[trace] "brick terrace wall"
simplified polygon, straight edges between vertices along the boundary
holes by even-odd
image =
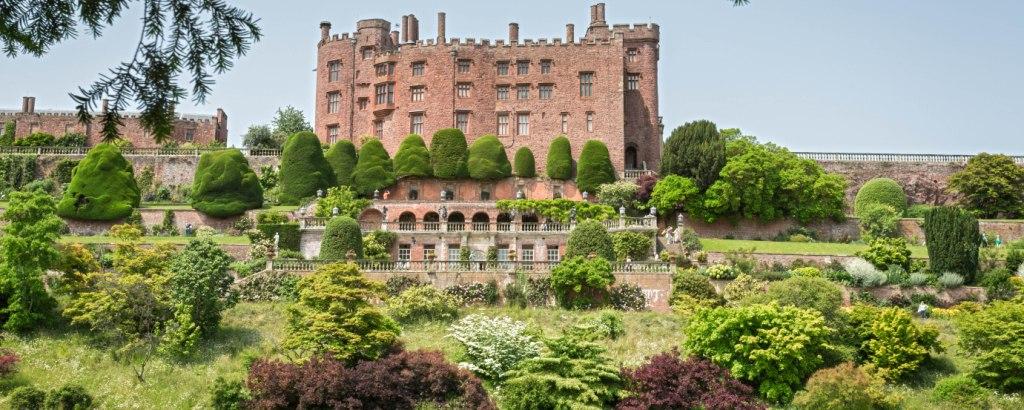
[[[945,191],[950,176],[964,168],[964,164],[952,163],[872,162],[843,161],[819,161],[826,171],[840,174],[846,177],[849,183],[846,193],[846,204],[851,208],[857,192],[864,183],[871,179],[881,177],[892,178],[900,183],[908,195],[912,204],[932,204],[936,205],[953,203],[957,197]]]
[[[750,240],[771,240],[781,233],[802,225],[792,220],[784,219],[766,223],[754,220],[727,221],[723,219],[712,223],[687,218],[684,225],[694,230],[700,237],[715,238],[727,238]],[[809,224],[805,226],[818,234],[819,240],[832,241],[847,241],[860,239],[860,235],[857,218],[850,217],[843,222],[822,221]],[[1024,239],[1024,220],[1017,221],[1001,220],[980,220],[980,229],[993,241],[998,234],[1004,242]],[[907,238],[911,243],[924,244],[923,219],[908,219],[901,219],[899,228],[902,237]]]
[[[174,210],[176,227],[180,233],[184,233],[186,225],[190,224],[194,230],[202,226],[209,226],[220,232],[225,232],[231,229],[233,225],[240,217],[222,218],[212,218],[194,210]],[[92,221],[66,220],[71,234],[76,235],[100,235],[109,230],[111,226],[123,223],[123,221]],[[139,209],[144,225],[148,227],[162,224],[165,211],[160,209]],[[255,214],[259,210],[255,210],[248,213],[251,218],[255,219]]]
[[[199,156],[185,155],[125,155],[126,159],[133,164],[135,175],[140,175],[144,168],[148,166],[154,168],[154,182],[158,182],[165,186],[174,186],[191,185],[199,160]],[[37,158],[37,176],[48,177],[59,162],[64,159],[80,160],[85,156],[79,155],[42,155]],[[258,173],[262,166],[268,166],[277,167],[281,161],[278,157],[270,156],[251,156],[246,158],[252,169]]]

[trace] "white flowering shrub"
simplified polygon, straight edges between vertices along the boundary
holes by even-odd
[[[449,336],[461,343],[466,350],[464,360],[459,365],[474,372],[485,379],[498,380],[523,360],[539,355],[542,345],[534,336],[527,333],[525,323],[506,317],[489,317],[477,314],[472,314],[458,321],[449,328]]]
[[[887,274],[878,270],[873,264],[862,258],[855,258],[844,263],[844,267],[851,278],[854,285],[866,288],[870,288],[884,285],[887,281]]]
[[[1021,277],[1024,277],[1024,263],[1023,263],[1018,267],[1017,271],[1017,275]]]

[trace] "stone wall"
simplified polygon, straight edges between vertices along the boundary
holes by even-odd
[[[893,162],[849,161],[819,161],[826,171],[840,174],[846,177],[849,183],[846,193],[846,202],[848,207],[852,207],[855,196],[860,187],[870,179],[882,177],[892,178],[900,183],[904,188],[910,199],[911,204],[928,204],[937,205],[953,203],[957,198],[946,191],[949,177],[964,168],[964,164],[960,163]]]
[[[191,225],[193,230],[197,229],[202,226],[209,226],[220,232],[231,232],[233,225],[240,217],[220,218],[213,218],[194,210],[174,210],[175,220],[175,225],[180,233],[184,233],[186,226]],[[90,236],[104,234],[111,226],[123,223],[123,221],[94,221],[66,220],[70,233],[74,235]],[[144,209],[139,210],[145,226],[150,227],[162,224],[164,218],[165,210],[159,209]],[[259,210],[255,210],[247,214],[255,221],[255,214]]]
[[[824,241],[846,242],[860,239],[859,222],[857,218],[850,217],[843,221],[821,221],[803,225],[793,220],[785,219],[769,222],[763,222],[755,220],[745,220],[731,221],[723,219],[710,223],[689,218],[685,219],[685,225],[696,232],[700,237],[713,238],[725,238],[749,240],[772,240],[791,229],[803,226],[816,233],[819,240]],[[987,235],[993,242],[997,235],[1005,242],[1024,239],[1024,220],[981,220],[979,223],[981,231]],[[924,243],[923,219],[906,218],[900,221],[900,231],[902,236],[912,243],[920,244]]]
[[[133,164],[135,174],[137,178],[146,167],[152,167],[154,171],[154,182],[169,187],[176,186],[191,185],[200,157],[193,155],[125,155],[126,159]],[[78,160],[83,159],[83,155],[43,155],[38,157],[37,164],[37,176],[49,177],[53,170],[61,160],[67,159]],[[262,166],[278,167],[280,160],[275,156],[249,156],[247,159],[252,169],[259,173]]]

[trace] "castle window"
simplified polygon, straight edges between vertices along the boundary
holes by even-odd
[[[544,59],[546,60],[541,60],[540,65],[540,70],[541,74],[549,74],[551,70],[551,66],[552,62],[551,60]]]
[[[373,58],[374,54],[374,51],[372,47],[367,47],[362,49],[362,57],[364,60]]]
[[[557,245],[548,245],[547,248],[547,261],[552,262],[556,262],[560,261],[559,248]]]
[[[367,108],[368,104],[368,98],[364,97],[361,97],[357,102],[358,106],[360,110],[364,110]]]
[[[410,133],[418,134],[422,133],[423,120],[424,115],[421,111],[417,113],[410,113]]]
[[[376,85],[375,90],[376,104],[394,103],[394,83],[385,83]]]
[[[507,76],[509,73],[509,62],[507,61],[501,61],[497,62],[497,74],[501,76]]]
[[[501,85],[497,86],[497,99],[500,100],[508,100],[509,98],[509,86],[507,85]]]
[[[187,129],[185,132],[185,141],[190,142],[192,142],[194,139],[195,130],[193,129]]]
[[[455,117],[455,127],[464,133],[468,133],[469,112],[463,112],[456,112]]]
[[[594,122],[593,124],[594,117],[594,113],[589,111],[586,115],[586,128],[587,132],[593,132],[594,130]]]
[[[539,99],[544,100],[548,100],[552,98],[553,88],[553,84],[540,84],[539,87]]]
[[[414,86],[410,87],[411,99],[413,101],[423,101],[425,93],[425,86]]]
[[[418,62],[413,62],[411,68],[412,66],[412,75],[415,76],[421,76],[424,74],[425,68],[425,62],[420,61]]]
[[[383,63],[375,65],[376,74],[379,76],[389,75],[394,73],[394,63]]]
[[[519,84],[521,85],[517,85],[517,99],[520,100],[525,100],[529,98],[529,85],[527,84]]]
[[[331,145],[332,144],[336,143],[338,138],[339,132],[339,127],[336,125],[331,125],[327,127],[328,135],[328,141]]]
[[[398,261],[411,261],[411,246],[408,244],[400,244],[398,251]]]
[[[328,113],[338,113],[340,110],[340,92],[331,92],[327,94],[327,107]]]
[[[568,128],[569,114],[567,113],[561,113],[561,131],[562,133],[566,133],[568,132]]]
[[[383,120],[378,120],[373,122],[374,131],[374,135],[378,137],[378,138],[382,137],[384,130],[384,124]]]
[[[580,84],[580,97],[590,97],[592,94],[593,82],[593,78],[594,74],[591,72],[582,72],[579,74]]]
[[[517,135],[529,135],[529,125],[530,113],[517,113]]]
[[[497,135],[502,136],[507,136],[509,131],[509,113],[497,113]]]
[[[457,95],[460,98],[468,98],[470,95],[471,83],[460,83],[456,85]]]
[[[464,73],[462,74],[468,73],[470,72],[471,60],[465,59],[461,59],[463,60],[458,60],[457,65],[458,74],[459,73]]]
[[[626,73],[626,90],[630,90],[630,91],[639,89],[639,79],[640,75],[635,73]]]
[[[516,65],[517,69],[517,75],[528,75],[529,73],[530,60],[521,60],[516,62],[518,63]]]
[[[639,50],[636,48],[628,48],[626,52],[626,60],[629,62],[635,62],[639,60]]]
[[[328,62],[328,82],[334,82],[339,81],[340,78],[341,62],[337,60],[332,61]]]

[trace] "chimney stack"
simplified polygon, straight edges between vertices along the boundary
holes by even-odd
[[[409,41],[414,43],[419,41],[419,30],[418,19],[414,15],[410,14],[409,16],[410,20],[410,36]]]
[[[321,41],[324,42],[328,41],[330,35],[331,23],[327,21],[322,21],[319,26],[321,31]]]
[[[570,23],[566,25],[565,38],[565,42],[568,43],[574,43],[574,37],[575,39],[574,30],[574,24]]]
[[[591,6],[591,25],[606,25],[605,16],[605,3],[599,3]]]
[[[437,44],[442,44],[446,43],[446,13],[442,12],[438,12],[437,17]]]
[[[29,114],[34,114],[35,101],[35,97],[23,97],[23,107],[22,112]]]
[[[108,110],[108,106],[109,102],[108,99],[103,99],[101,100],[100,113],[102,114],[106,114]]]
[[[24,96],[21,108],[21,113],[28,113],[29,111],[29,101],[31,97]]]
[[[390,32],[390,39],[393,46],[395,46],[399,45],[399,31],[395,30],[394,30]]]
[[[519,39],[519,27],[518,23],[509,23],[509,43],[518,43]]]
[[[409,43],[410,34],[410,20],[409,15],[403,15],[402,18],[401,28],[402,32],[402,43]]]

